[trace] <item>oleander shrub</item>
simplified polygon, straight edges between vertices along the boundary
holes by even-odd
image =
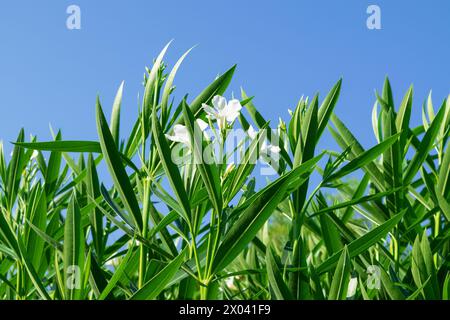
[[[378,143],[366,150],[334,112],[341,88],[340,79],[324,97],[301,98],[291,112],[289,120],[273,126],[256,107],[253,99],[242,90],[240,99],[224,97],[236,67],[222,74],[193,99],[175,97],[174,77],[186,53],[169,72],[163,60],[167,45],[145,74],[143,95],[137,119],[128,133],[121,131],[120,112],[129,106],[122,106],[123,84],[118,90],[108,123],[99,97],[96,102],[95,113],[98,136],[96,141],[68,141],[59,130],[52,141],[41,142],[35,136],[26,142],[24,129],[20,131],[9,158],[0,146],[0,298],[5,299],[348,299],[448,299],[450,290],[449,254],[450,244],[450,152],[449,148],[450,100],[446,98],[436,109],[430,96],[422,105],[423,123],[415,126],[410,120],[412,113],[421,111],[413,101],[413,87],[408,90],[401,101],[394,101],[390,83],[386,80],[373,108],[372,127]],[[338,150],[322,150],[320,142],[327,130],[335,140]]]

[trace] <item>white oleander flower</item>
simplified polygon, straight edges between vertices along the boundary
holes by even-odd
[[[280,147],[275,145],[269,144],[268,143],[264,141],[260,149],[260,152],[263,159],[267,162],[268,162],[271,160],[279,160],[279,154],[281,150]]]
[[[260,149],[260,153],[264,160],[268,161],[271,158],[275,160],[279,160],[279,154],[281,150],[280,147],[275,145],[269,144],[265,141],[261,145]],[[248,136],[253,140],[257,137],[258,131],[257,131],[250,125],[249,129],[247,131]]]
[[[349,282],[347,293],[347,298],[353,297],[355,295],[358,283],[358,278],[354,277],[352,277]]]
[[[257,133],[258,133],[253,127],[251,124],[249,128],[247,131],[247,133],[252,140],[256,138],[257,137]]]
[[[242,107],[238,99],[233,99],[228,102],[223,96],[215,95],[212,100],[213,107],[206,104],[203,104],[202,106],[209,117],[217,120],[218,126],[220,130],[226,129],[227,124],[234,122],[239,115],[240,111]]]
[[[120,259],[117,257],[115,258],[110,259],[104,263],[108,266],[113,267],[117,267],[120,263]]]
[[[174,135],[172,135],[166,134],[166,136],[169,140],[185,144],[186,146],[190,146],[190,138],[188,130],[186,127],[187,126],[176,124],[173,129]],[[197,119],[196,122],[202,131],[205,131],[208,126],[208,124],[204,121],[200,119]]]
[[[237,288],[234,281],[235,279],[235,277],[230,277],[225,280],[225,283],[228,288],[228,289],[233,290],[237,290]]]

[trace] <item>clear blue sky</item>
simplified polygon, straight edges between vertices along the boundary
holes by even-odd
[[[344,78],[341,98],[336,111],[366,146],[375,143],[371,127],[371,111],[374,100],[374,89],[381,88],[385,74],[390,76],[398,103],[411,82],[415,85],[414,117],[419,125],[421,103],[431,88],[437,105],[450,93],[450,0],[419,1],[393,0],[298,1],[171,1],[41,0],[5,0],[0,2],[0,138],[6,142],[14,139],[22,125],[28,133],[38,134],[40,141],[51,138],[48,128],[50,122],[55,129],[62,128],[64,139],[96,139],[94,100],[98,92],[108,113],[116,90],[122,80],[126,81],[122,120],[127,133],[136,114],[138,92],[142,92],[141,84],[144,69],[170,39],[175,39],[167,57],[171,66],[183,52],[194,45],[198,45],[186,60],[176,79],[178,99],[187,92],[193,97],[217,75],[236,63],[238,67],[228,95],[243,86],[249,94],[255,96],[254,102],[267,117],[276,121],[279,116],[288,119],[287,108],[292,108],[302,94],[311,96],[318,90],[322,97],[340,76]],[[72,4],[80,5],[82,15],[81,30],[67,30],[66,25],[66,7]],[[366,25],[366,9],[372,3],[381,7],[382,30],[367,30]]]

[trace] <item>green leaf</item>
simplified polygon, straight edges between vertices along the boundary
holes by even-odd
[[[421,166],[426,159],[435,142],[435,140],[439,132],[442,122],[444,118],[445,111],[445,107],[441,107],[441,108],[436,116],[433,120],[430,126],[426,132],[420,144],[418,149],[413,158],[408,165],[405,172],[404,177],[404,184],[410,183],[414,178],[418,172]]]
[[[394,216],[381,225],[376,227],[359,238],[353,241],[347,245],[348,251],[351,259],[366,251],[369,248],[377,243],[384,237],[385,237],[390,230],[399,223],[405,212],[405,210],[400,213]],[[341,253],[342,252],[337,252],[320,265],[317,269],[317,272],[320,274],[329,271],[337,262]]]
[[[404,146],[406,142],[406,135],[408,134],[412,108],[413,90],[413,86],[411,85],[404,97],[398,111],[396,119],[396,126],[398,132],[402,132],[402,136],[400,140],[400,146]]]
[[[423,233],[422,240],[417,236],[414,243],[412,253],[412,257],[411,270],[413,277],[415,283],[418,288],[423,288],[422,293],[425,299],[436,299],[440,296],[436,277],[436,272],[434,264],[433,258],[429,244],[427,238],[426,232]]]
[[[22,256],[22,262],[35,288],[41,298],[45,300],[49,300],[51,299],[46,290],[41,280],[32,264],[29,260],[27,256],[24,253]],[[23,243],[19,237],[17,242],[20,252],[26,253],[26,250]]]
[[[338,100],[342,83],[342,79],[339,79],[337,83],[333,87],[328,94],[322,103],[319,109],[318,120],[319,120],[318,124],[317,133],[316,135],[318,140],[327,126],[330,118],[333,113],[334,108]]]
[[[16,237],[13,231],[4,216],[2,212],[0,215],[0,239],[3,243],[7,245],[9,249],[13,250],[17,257],[21,257],[22,254],[18,245]]]
[[[450,273],[447,273],[446,277],[445,278],[443,286],[443,290],[442,299],[445,300],[450,300]]]
[[[234,65],[222,75],[217,78],[206,88],[189,104],[192,112],[197,118],[199,112],[201,111],[201,107],[203,103],[207,104],[211,101],[214,96],[218,95],[222,95],[226,90],[232,78],[236,68],[236,65]],[[179,123],[183,123],[184,119],[180,119]]]
[[[208,164],[203,157],[204,152],[203,133],[200,128],[196,123],[194,117],[186,103],[183,101],[183,111],[186,127],[187,128],[191,138],[191,148],[193,148],[194,159],[193,160],[200,172],[203,182],[204,183],[216,213],[221,214],[223,203],[220,179],[218,169],[215,163]]]
[[[113,103],[113,106],[111,115],[110,128],[113,138],[116,143],[116,146],[119,147],[120,139],[120,119],[121,107],[123,91],[124,83],[123,81],[120,85]]]
[[[331,285],[328,297],[329,300],[345,300],[347,295],[347,291],[350,278],[351,262],[349,254],[346,245],[342,251],[333,276]]]
[[[271,246],[267,246],[266,255],[266,262],[267,274],[269,281],[270,287],[275,296],[276,300],[291,300],[293,299],[292,295],[283,278],[282,270],[278,267],[281,263],[273,250]]]
[[[66,295],[68,299],[80,299],[81,279],[82,275],[81,271],[84,266],[84,235],[81,223],[81,216],[75,194],[73,194],[70,201],[67,211],[66,218],[64,225],[64,250],[63,248],[64,256],[64,276]]]
[[[237,256],[248,244],[262,227],[281,201],[285,198],[292,183],[300,184],[304,182],[307,177],[299,178],[308,173],[321,157],[317,157],[301,165],[287,174],[279,178],[263,189],[248,199],[243,205],[243,209],[239,207],[235,209],[238,212],[242,211],[238,219],[233,225],[225,236],[216,253],[212,265],[212,274],[215,274],[230,264]]]
[[[170,281],[174,276],[180,268],[184,261],[184,257],[186,253],[186,248],[173,260],[159,272],[154,276],[138,291],[131,297],[131,300],[151,300],[156,298],[166,287]]]
[[[439,170],[436,192],[439,193],[445,198],[450,194],[450,146],[449,144],[444,152],[443,151],[444,154],[441,165],[440,164]]]
[[[103,300],[107,298],[111,291],[115,288],[117,284],[125,275],[124,273],[127,266],[133,253],[134,245],[134,240],[131,245],[128,249],[126,256],[121,260],[120,264],[114,272],[112,277],[109,280],[107,285],[100,295],[98,299]]]
[[[357,199],[353,199],[349,201],[341,202],[335,205],[329,206],[328,206],[317,211],[310,215],[309,217],[315,217],[315,216],[334,211],[339,209],[344,208],[366,202],[378,200],[394,192],[399,189],[394,189],[383,192],[373,194],[366,196],[361,197]]]
[[[404,300],[404,296],[401,291],[399,287],[395,285],[395,284],[391,279],[386,271],[382,268],[380,268],[380,279],[383,286],[390,297],[391,299],[396,300]]]
[[[8,210],[12,211],[13,206],[18,194],[19,183],[20,183],[22,171],[25,164],[24,157],[24,152],[22,147],[15,145],[13,150],[12,157],[7,169],[7,181],[4,181],[6,188],[5,192],[7,196],[7,200]],[[16,141],[18,143],[23,142],[24,138],[24,131],[25,130],[21,129]]]
[[[145,113],[150,111],[153,99],[153,95],[155,92],[155,86],[157,86],[158,74],[160,67],[162,63],[162,60],[167,51],[167,50],[170,45],[172,41],[170,41],[162,50],[156,59],[152,67],[146,83],[143,100],[143,104],[144,112]]]
[[[444,214],[448,222],[449,220],[450,222],[450,203],[438,192],[440,191],[436,191],[436,196],[439,206],[441,210]]]
[[[70,164],[71,169],[77,172],[74,168],[74,164],[70,162],[69,157],[65,154],[68,152],[77,152],[98,153],[102,153],[101,146],[99,142],[91,141],[71,141],[67,140],[65,141],[34,142],[28,143],[13,143],[16,145],[25,148],[44,151],[61,152],[65,155],[65,159],[68,164]],[[132,169],[138,173],[140,171],[129,158],[125,155],[119,152],[122,162]],[[83,177],[79,177],[86,173],[86,171],[81,171],[75,179],[82,180]],[[96,162],[98,162],[100,158],[96,158]]]
[[[342,248],[342,243],[340,235],[337,228],[334,224],[330,217],[326,215],[321,215],[319,219],[320,219],[320,225],[322,230],[322,234],[323,240],[327,249],[328,254],[331,255],[336,252],[340,251]]]
[[[61,152],[53,151],[50,155],[46,172],[45,177],[45,189],[47,196],[51,197],[56,191],[59,175],[61,164]],[[59,131],[55,138],[55,142],[61,139],[61,134]]]
[[[356,157],[343,167],[336,172],[325,179],[326,182],[329,182],[333,180],[341,178],[356,170],[365,166],[373,161],[378,157],[385,151],[393,144],[398,140],[399,134],[395,134],[368,150],[363,152]]]
[[[424,288],[426,287],[429,282],[431,278],[431,276],[427,278],[420,287],[415,290],[410,296],[408,296],[406,300],[414,300],[422,293]]]
[[[50,141],[48,142],[34,142],[28,143],[18,142],[14,143],[15,145],[26,148],[30,149],[46,151],[63,152],[80,152],[101,153],[101,147],[99,142],[91,141]]]
[[[121,157],[112,136],[103,112],[98,98],[97,97],[96,111],[97,125],[97,129],[102,152],[110,174],[113,180],[115,188],[116,188],[125,207],[129,214],[133,217],[133,221],[141,232],[143,224],[140,208],[128,176],[122,164]]]
[[[183,54],[176,63],[167,78],[163,92],[161,102],[161,108],[162,110],[166,110],[168,106],[169,97],[172,89],[173,89],[173,82],[176,74],[183,61],[193,48],[191,48]]]
[[[31,224],[44,233],[46,228],[47,208],[47,200],[45,192],[42,191],[42,188],[36,188],[35,191],[30,199],[28,204],[31,210],[30,209],[29,217]],[[36,270],[39,270],[40,265],[43,261],[42,257],[42,253],[44,250],[44,241],[35,232],[31,232],[27,224],[25,228],[26,232],[26,238],[25,242],[27,249],[27,254],[31,263]]]
[[[90,213],[91,230],[94,246],[98,257],[102,258],[103,248],[103,217],[97,207],[94,207]],[[87,193],[92,199],[96,199],[101,196],[98,176],[95,162],[91,153],[90,153],[88,157],[86,183]]]
[[[270,188],[266,189],[263,193],[260,193],[256,199],[252,201],[251,205],[245,210],[226,235],[219,247],[213,261],[212,274],[221,270],[227,266],[248,244],[262,227],[267,220],[278,205],[286,196],[287,187],[286,178],[282,177],[272,184]]]
[[[154,141],[168,180],[183,211],[183,215],[181,216],[189,225],[191,222],[191,212],[188,197],[184,188],[184,184],[179,171],[176,165],[172,161],[171,150],[157,118],[156,110],[153,110],[152,115],[152,129]]]
[[[351,147],[350,159],[354,159],[365,152],[358,140],[356,139],[350,131],[338,117],[333,113],[331,117],[331,120],[337,129],[339,133],[335,132],[330,126],[329,128],[332,135],[338,143],[344,150]],[[384,189],[384,183],[383,176],[381,172],[375,163],[369,162],[363,170],[368,173],[375,184],[382,190]]]

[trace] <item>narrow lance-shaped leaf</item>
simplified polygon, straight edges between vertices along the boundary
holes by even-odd
[[[7,176],[8,178],[6,182],[4,182],[6,185],[6,191],[8,203],[8,209],[11,211],[18,194],[18,190],[23,167],[25,164],[23,160],[24,156],[23,148],[17,145],[15,145],[13,150],[12,157],[7,169]],[[21,129],[16,141],[19,143],[24,141],[24,131],[25,130]]]
[[[66,298],[71,299],[79,299],[81,291],[80,292],[81,287],[82,271],[84,267],[84,236],[81,221],[81,217],[75,194],[73,194],[68,207],[64,227],[64,275]]]
[[[352,172],[369,164],[383,153],[387,149],[394,143],[398,140],[399,134],[395,134],[387,139],[368,150],[361,153],[347,164],[343,167],[333,174],[326,178],[326,181],[331,181],[342,177],[347,175]]]
[[[338,261],[335,272],[333,276],[329,294],[328,299],[331,300],[345,300],[347,295],[347,291],[350,278],[351,263],[347,247],[344,247],[340,255],[339,261]]]
[[[333,113],[333,111],[339,97],[341,87],[342,83],[342,79],[338,79],[340,80],[335,84],[326,97],[322,103],[319,109],[318,119],[319,123],[316,136],[318,140],[327,126],[330,118]]]
[[[414,243],[412,253],[412,259],[411,270],[415,284],[419,288],[424,287],[422,292],[425,299],[437,299],[440,295],[438,286],[437,281],[435,268],[434,263],[426,233],[424,233],[421,241],[418,235]]]
[[[397,188],[402,185],[402,168],[403,150],[405,147],[400,145],[400,139],[402,136],[400,135],[399,139],[392,144],[383,154],[383,171],[386,190],[390,188]],[[385,139],[392,136],[397,133],[397,130],[395,122],[395,115],[393,101],[389,102],[389,96],[393,94],[387,92],[383,92],[383,99],[377,95],[378,100],[383,108],[381,113],[383,117],[383,138]],[[401,203],[403,200],[403,193],[399,191],[392,194],[387,197],[387,206],[390,214],[395,214],[402,207]],[[390,84],[385,85],[385,90],[390,90]]]
[[[133,243],[128,249],[127,253],[123,259],[121,260],[120,264],[115,270],[113,276],[109,280],[107,285],[103,291],[101,293],[99,297],[99,300],[103,300],[107,298],[111,291],[115,288],[117,284],[121,279],[124,275],[125,270],[128,264],[133,253],[134,245],[134,241]]]
[[[91,229],[93,241],[96,252],[99,257],[102,257],[103,245],[103,217],[101,213],[97,207],[94,207],[90,213]],[[91,153],[88,157],[86,183],[87,181],[87,192],[92,199],[97,199],[101,195],[98,176],[94,159]]]
[[[423,163],[427,157],[429,152],[432,148],[435,142],[436,137],[439,132],[441,124],[444,118],[445,108],[441,106],[441,108],[428,129],[419,146],[419,148],[413,158],[408,165],[405,172],[404,177],[404,184],[408,184],[413,180],[420,168]]]
[[[59,173],[61,165],[61,160],[62,156],[60,152],[56,151],[52,151],[50,155],[46,172],[45,179],[45,190],[48,197],[51,198],[56,191],[57,183],[58,183]],[[55,141],[59,141],[61,138],[61,134],[59,131],[55,137]]]
[[[113,106],[111,115],[110,128],[113,138],[116,143],[116,146],[119,147],[120,139],[120,119],[121,107],[123,91],[124,83],[123,81],[120,85],[113,103]]]
[[[186,252],[186,248],[173,260],[158,273],[153,277],[138,291],[130,298],[133,300],[150,300],[154,299],[163,291],[170,281],[175,275],[180,268],[184,261]]]
[[[163,58],[166,52],[172,41],[170,41],[163,49],[158,56],[155,61],[153,65],[147,80],[143,99],[143,105],[144,111],[149,112],[151,111],[151,107],[153,98],[153,95],[155,91],[154,87],[158,84],[156,84],[158,74],[162,61]]]
[[[197,124],[192,113],[186,103],[183,103],[183,112],[186,126],[191,137],[191,146],[194,157],[194,161],[200,172],[201,176],[209,195],[216,213],[221,215],[222,207],[222,195],[220,179],[218,169],[215,163],[208,164],[203,157],[204,152],[203,143],[203,134],[200,128]]]
[[[172,89],[174,79],[177,72],[183,61],[193,48],[191,48],[182,55],[176,63],[167,78],[163,92],[161,100],[161,110],[166,110],[168,106],[168,104],[170,93]]]
[[[44,232],[46,227],[47,209],[47,200],[45,192],[43,192],[42,188],[37,188],[36,192],[34,197],[29,200],[32,212],[29,218],[31,223],[38,229]],[[42,254],[44,247],[44,240],[35,232],[27,228],[32,228],[27,225],[25,229],[28,229],[26,242],[25,242],[27,249],[27,254],[30,261],[36,270],[38,270],[42,262],[43,264]]]
[[[281,177],[253,196],[248,199],[244,205],[244,209],[240,215],[239,219],[235,222],[224,238],[217,251],[212,264],[212,274],[218,272],[227,266],[248,244],[255,236],[279,204],[287,195],[288,190],[291,182],[306,173],[309,173],[311,169],[321,157],[316,157]],[[240,208],[234,209],[240,211]]]
[[[331,120],[339,132],[337,134],[330,126],[329,128],[332,135],[338,143],[344,150],[349,147],[351,147],[351,159],[355,158],[364,152],[363,148],[359,142],[350,131],[338,117],[333,113],[331,117]],[[382,190],[384,190],[384,183],[381,172],[376,164],[369,162],[365,170],[370,176],[374,183]]]
[[[283,274],[280,268],[279,269],[280,262],[278,258],[274,252],[272,247],[268,245],[266,252],[266,263],[267,273],[271,290],[274,294],[277,300],[292,300],[292,296],[290,291],[283,279]]]
[[[217,78],[194,99],[189,105],[193,114],[197,116],[201,109],[202,104],[204,103],[208,104],[214,96],[218,95],[222,95],[226,90],[232,78],[236,68],[236,65],[234,65],[222,75]],[[179,123],[183,123],[184,119],[180,119]]]
[[[302,137],[298,139],[294,157],[294,161],[293,166],[294,168],[314,157],[314,153],[317,141],[318,115],[318,99],[317,94],[313,99],[306,113],[304,122],[302,129]],[[301,212],[306,199],[308,187],[308,182],[306,182],[293,194],[295,212]],[[299,216],[294,217],[295,223],[300,221]],[[296,230],[299,230],[299,226],[297,226]]]
[[[374,245],[384,237],[385,237],[390,230],[399,223],[405,212],[404,211],[394,216],[381,225],[375,228],[347,245],[350,257],[353,258],[357,256],[369,248]],[[317,272],[320,274],[329,270],[336,264],[340,256],[340,252],[337,252],[320,265],[317,269]]]
[[[383,286],[390,297],[394,300],[402,300],[405,298],[401,291],[399,287],[395,285],[395,284],[391,279],[386,271],[382,268],[380,268],[380,279]],[[374,279],[377,280],[379,279]]]
[[[176,165],[173,163],[171,150],[157,118],[156,109],[152,113],[152,132],[156,147],[166,174],[170,184],[181,207],[183,211],[183,215],[182,217],[188,224],[191,223],[191,214],[189,202],[180,173]]]
[[[97,125],[97,129],[102,152],[110,174],[113,180],[114,184],[127,211],[131,215],[136,226],[141,230],[143,225],[141,213],[138,203],[129,178],[122,164],[121,157],[112,136],[103,112],[98,97],[97,100],[96,111]]]

